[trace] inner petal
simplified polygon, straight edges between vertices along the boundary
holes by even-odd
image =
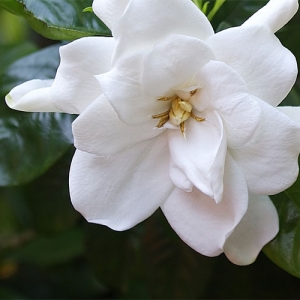
[[[146,94],[153,97],[158,98],[164,95],[168,95],[169,91],[179,90],[185,87],[189,87],[198,84],[194,80],[194,75],[207,63],[215,57],[211,49],[202,41],[198,39],[186,36],[176,35],[171,35],[161,42],[155,45],[145,58],[142,74],[142,85]]]
[[[168,130],[169,147],[172,159],[176,168],[172,167],[171,170],[177,168],[181,170],[192,184],[204,193],[218,202],[222,201],[223,187],[224,164],[226,152],[226,140],[223,133],[223,127],[221,119],[216,112],[207,112],[202,115],[205,117],[206,121],[202,123],[196,122],[192,119],[189,119],[186,123],[186,139],[182,138],[182,135],[179,130]],[[174,181],[172,182],[179,188],[183,187],[177,186],[178,182]]]

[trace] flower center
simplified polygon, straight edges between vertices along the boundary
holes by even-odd
[[[152,116],[153,119],[160,119],[156,127],[160,128],[169,121],[169,123],[175,126],[179,126],[184,138],[186,138],[185,130],[186,131],[184,122],[191,117],[197,121],[197,122],[201,122],[205,121],[205,118],[195,116],[192,111],[192,106],[188,100],[182,100],[179,96],[175,95],[170,97],[162,97],[158,98],[158,101],[171,101],[171,106],[169,110],[159,114],[153,115]],[[190,97],[192,97],[198,90],[190,91]]]

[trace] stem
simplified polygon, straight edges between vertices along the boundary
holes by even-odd
[[[214,6],[210,12],[207,16],[207,18],[211,21],[214,16],[216,13],[220,8],[226,0],[216,0],[215,4],[214,5]]]
[[[199,9],[202,10],[202,6],[203,0],[192,0]]]

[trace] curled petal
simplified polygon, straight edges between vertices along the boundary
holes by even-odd
[[[287,95],[295,82],[297,74],[297,64],[294,55],[287,49],[283,47],[277,37],[264,27],[258,27],[246,26],[244,27],[231,28],[220,32],[209,38],[207,42],[214,52],[217,59],[224,62],[237,72],[247,84],[249,94],[250,93],[276,107]]]
[[[169,146],[171,157],[176,167],[183,172],[188,180],[192,182],[194,186],[202,192],[218,202],[222,201],[223,187],[224,164],[226,152],[226,139],[224,135],[222,123],[217,113],[209,113],[200,115],[206,119],[206,121],[200,123],[193,119],[189,119],[186,123],[186,140],[179,129],[168,130],[168,134]],[[171,174],[171,178],[175,178],[176,174]],[[172,168],[170,172],[178,172]],[[175,186],[178,181],[174,181]],[[177,188],[182,188],[179,184]]]
[[[156,139],[144,142],[127,149],[118,154],[105,158],[77,150],[72,161],[70,173],[70,189],[71,199],[74,206],[88,221],[95,223],[106,225],[115,230],[125,230],[130,228],[149,217],[167,198],[173,188],[168,173],[168,165],[169,157],[167,149],[166,138],[160,135]]]
[[[261,195],[270,195],[278,193],[286,189],[293,184],[297,177],[298,173],[298,158],[300,146],[300,127],[289,118],[277,109],[258,99],[257,100],[261,107],[261,115],[258,127],[250,140],[245,145],[238,149],[228,149],[243,171],[246,178],[250,194]]]
[[[51,97],[54,103],[60,110],[64,112],[77,114],[83,112],[85,108],[101,94],[100,86],[94,75],[106,72],[111,68],[111,58],[114,48],[114,42],[113,38],[101,37],[86,37],[72,42],[67,45],[60,48],[61,63],[59,67],[53,84],[51,88]]]
[[[248,94],[246,82],[239,76],[240,75],[223,62],[210,61],[198,72],[196,76],[201,87],[190,101],[197,110],[200,111],[205,109],[209,106],[217,110],[221,117],[225,128],[228,147],[236,148],[241,146],[247,142],[254,132],[258,124],[260,117],[260,107],[255,98]]]
[[[94,13],[112,30],[115,23],[120,17],[124,12],[130,0],[94,0],[92,5]]]
[[[76,148],[86,152],[92,153],[101,156],[109,156],[117,153],[142,141],[150,139],[164,132],[162,130],[154,129],[150,122],[135,126],[127,125],[120,120],[113,108],[103,95],[93,102],[73,123],[73,127],[74,143]]]
[[[224,62],[212,60],[200,69],[195,76],[195,80],[198,84],[199,88],[196,93],[191,99],[190,102],[198,111],[202,111],[210,106],[215,107],[215,103],[220,101],[220,99],[231,97],[236,94],[248,92],[246,83],[241,77],[240,75],[227,65]]]
[[[192,183],[187,177],[185,173],[179,168],[177,166],[172,159],[171,157],[170,160],[170,177],[172,181],[176,187],[187,192],[192,192],[193,188],[193,184]]]
[[[233,148],[240,148],[251,139],[259,124],[261,112],[261,109],[255,98],[248,94],[235,94],[230,97],[224,98],[219,100],[215,102],[215,106],[219,113],[222,118],[227,140],[228,147]]]
[[[273,204],[268,196],[249,196],[249,207],[244,217],[234,230],[227,240],[224,247],[224,251],[228,259],[232,262],[238,265],[247,265],[253,263],[263,246],[264,246],[275,237],[279,229],[279,222],[277,212]]]
[[[298,5],[298,0],[270,0],[267,4],[248,19],[242,26],[266,26],[274,33],[284,26],[295,14],[297,12],[299,4]]]
[[[185,243],[200,253],[207,256],[216,256],[223,252],[223,247],[226,240],[240,221],[246,212],[248,204],[248,199],[247,186],[241,170],[228,154],[226,161],[224,179],[224,193],[222,202],[217,204],[210,198],[195,187],[192,192],[188,193],[177,188],[175,189],[161,208],[171,226]]]
[[[115,61],[122,56],[134,51],[147,48],[152,48],[158,42],[164,39],[171,34],[177,34],[194,37],[204,40],[214,33],[211,25],[204,14],[190,1],[184,0],[153,0],[149,1],[131,0],[123,14],[114,25],[113,30],[113,35],[117,41],[117,46],[116,53],[114,57]]]
[[[35,112],[60,112],[60,110],[52,103],[49,91],[52,84],[54,80],[41,80],[35,79],[24,83],[13,88],[10,92],[5,98],[7,104],[10,108],[22,111]]]

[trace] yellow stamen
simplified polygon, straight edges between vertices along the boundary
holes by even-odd
[[[194,119],[199,122],[201,122],[205,121],[205,118],[195,116],[195,115],[191,112],[190,116]]]
[[[190,95],[193,96],[195,93],[196,95],[197,89],[196,89],[192,91],[190,91]]]
[[[182,134],[185,139],[186,139],[186,132],[185,123],[183,122],[181,123],[180,124],[180,129]]]
[[[155,119],[164,117],[168,115],[169,114],[169,110],[167,111],[166,111],[162,113],[154,115],[152,115],[152,118]]]
[[[179,127],[184,138],[186,138],[186,132],[185,121],[191,117],[197,121],[197,122],[201,122],[205,121],[205,118],[195,116],[192,112],[192,104],[176,95],[168,97],[159,97],[157,101],[172,101],[171,106],[169,110],[159,114],[152,115],[152,119],[160,119],[156,127],[159,128],[163,127],[168,121],[173,125]],[[197,91],[197,89],[190,91],[191,98]]]

